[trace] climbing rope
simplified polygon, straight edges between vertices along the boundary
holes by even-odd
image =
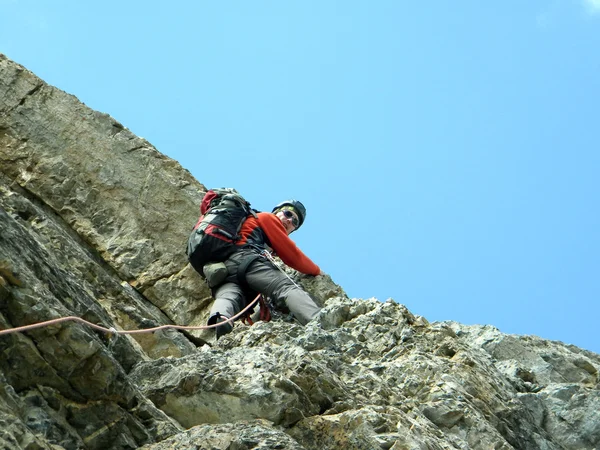
[[[254,300],[247,305],[244,309],[234,316],[224,321],[217,324],[202,326],[191,326],[169,325],[164,325],[156,327],[144,329],[128,330],[118,330],[113,327],[107,328],[90,322],[76,316],[68,316],[14,328],[6,329],[0,329],[0,335],[6,335],[14,333],[27,331],[68,321],[75,321],[87,325],[96,330],[109,334],[136,334],[149,333],[167,329],[188,330],[201,330],[215,328],[225,323],[229,323],[233,325],[234,320],[244,315],[249,310],[259,301],[261,294],[258,294]],[[302,289],[298,285],[279,265],[272,255],[267,250],[261,253],[274,264],[296,287]]]
[[[5,335],[14,333],[27,331],[68,321],[73,321],[85,324],[96,330],[104,332],[108,334],[136,334],[149,333],[166,329],[189,330],[201,330],[215,328],[222,325],[227,322],[233,324],[234,320],[243,315],[259,301],[260,293],[254,300],[247,305],[244,309],[234,316],[224,321],[214,325],[196,326],[164,325],[152,328],[132,330],[117,330],[113,327],[109,328],[103,327],[90,322],[76,316],[68,316],[23,326],[14,328],[0,330],[0,335]]]

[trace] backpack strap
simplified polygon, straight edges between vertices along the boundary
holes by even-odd
[[[257,259],[262,256],[259,254],[253,253],[245,258],[240,264],[237,269],[237,278],[238,282],[241,286],[245,288],[249,288],[248,284],[246,280],[246,273],[250,265]]]

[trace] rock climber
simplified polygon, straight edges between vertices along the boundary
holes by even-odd
[[[254,217],[247,217],[240,231],[240,240],[236,243],[240,248],[231,255],[225,262],[228,274],[223,283],[213,289],[214,302],[211,308],[208,324],[224,323],[216,329],[217,338],[232,331],[232,323],[226,321],[244,308],[247,294],[252,293],[260,293],[276,302],[283,302],[298,322],[304,325],[316,316],[321,309],[304,290],[297,285],[269,259],[261,254],[265,251],[272,251],[288,266],[302,273],[315,276],[323,274],[319,267],[302,252],[288,236],[301,227],[306,217],[306,209],[299,200],[287,200],[274,207],[271,213],[261,212]]]

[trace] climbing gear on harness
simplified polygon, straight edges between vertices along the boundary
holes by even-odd
[[[265,322],[269,322],[272,317],[271,313],[271,309],[269,305],[266,301],[264,295],[260,294],[259,301],[260,311],[259,316],[259,320]],[[251,317],[251,315],[247,313],[241,320],[251,326],[255,323],[254,322]]]
[[[225,261],[229,256],[237,250],[236,244],[239,239],[239,232],[246,218],[252,215],[257,218],[256,211],[250,208],[250,204],[233,188],[210,189],[203,198],[200,208],[201,215],[188,239],[186,252],[189,261],[196,271],[206,278],[204,268],[208,263]]]
[[[294,200],[287,200],[280,203],[273,208],[272,212],[275,213],[279,210],[284,209],[285,211],[286,207],[291,207],[296,212],[298,216],[299,222],[298,226],[295,228],[297,229],[301,227],[305,219],[306,215],[306,209],[304,205],[300,201]]]

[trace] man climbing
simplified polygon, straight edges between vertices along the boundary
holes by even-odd
[[[243,309],[247,292],[260,293],[277,302],[283,302],[298,321],[304,325],[314,318],[321,309],[304,290],[299,287],[282,271],[260,253],[272,250],[285,264],[302,273],[315,276],[322,274],[320,268],[305,255],[288,236],[303,224],[307,211],[301,202],[294,200],[288,200],[277,205],[271,213],[261,212],[246,219],[240,231],[239,248],[225,262],[228,275],[224,282],[213,289],[214,302],[210,312],[209,325],[224,322],[217,329],[217,338],[232,331],[233,325],[225,321]]]

